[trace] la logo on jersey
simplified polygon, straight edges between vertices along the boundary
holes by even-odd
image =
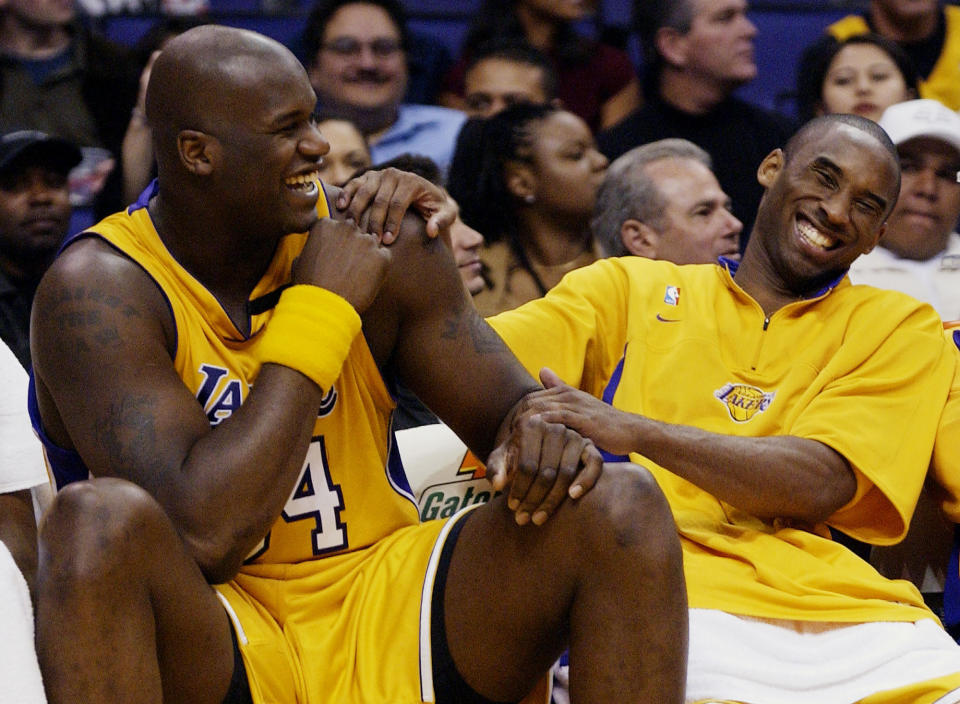
[[[203,378],[200,386],[196,393],[196,397],[203,408],[211,426],[216,426],[239,408],[243,400],[244,392],[248,391],[239,379],[227,377],[228,369],[218,366],[204,363],[200,365],[198,372]]]
[[[716,398],[725,405],[731,418],[736,422],[742,423],[751,420],[755,414],[764,412],[774,400],[775,392],[765,392],[757,387],[738,383],[728,383],[713,393]]]
[[[203,408],[211,426],[216,426],[239,408],[247,391],[240,379],[228,376],[228,369],[218,366],[204,363],[199,366],[198,371],[202,378],[201,384],[196,393],[196,397]],[[336,387],[332,386],[324,396],[318,410],[318,417],[329,415],[334,409],[337,399]]]
[[[326,393],[322,399],[318,413],[318,417],[323,417],[329,415],[333,410],[336,404],[338,398],[335,386],[331,386],[330,390]]]

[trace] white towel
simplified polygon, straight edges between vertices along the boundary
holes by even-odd
[[[0,341],[0,427],[0,492],[7,493],[48,484],[48,475],[44,462],[42,447],[32,428],[27,409],[28,376],[6,344]],[[37,495],[38,499],[43,503],[43,495]]]
[[[0,704],[47,704],[34,644],[33,610],[27,585],[20,571],[4,543],[0,540]]]
[[[687,689],[687,702],[707,701],[713,699],[770,704],[850,704],[874,693],[936,678],[960,671],[960,648],[936,622],[926,619],[913,623],[883,622],[848,624],[769,620],[739,616],[706,609],[691,609]],[[960,698],[955,692],[940,701],[955,704]]]

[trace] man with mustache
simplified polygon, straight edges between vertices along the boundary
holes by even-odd
[[[465,118],[462,112],[435,106],[402,103],[409,77],[406,52],[409,42],[403,9],[396,0],[318,0],[311,13],[302,37],[309,77],[318,97],[318,110],[322,116],[349,119],[359,127],[370,145],[373,163],[380,163],[405,153],[419,154],[432,158],[445,173],[452,157],[456,137]]]

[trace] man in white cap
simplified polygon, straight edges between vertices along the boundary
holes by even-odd
[[[889,218],[886,231],[875,250],[853,262],[849,273],[853,282],[901,291],[932,305],[945,320],[960,319],[960,236],[955,230],[960,214],[960,116],[936,100],[918,99],[892,105],[881,117],[880,124],[895,144],[901,161],[902,179],[899,199]]]

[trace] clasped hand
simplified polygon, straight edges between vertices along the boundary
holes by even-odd
[[[552,515],[566,498],[577,499],[593,488],[602,472],[603,459],[593,442],[562,423],[551,422],[524,399],[514,418],[509,438],[492,452],[487,462],[487,475],[495,490],[508,492],[507,501],[519,525],[530,523],[541,525]],[[533,392],[528,399],[544,392]]]
[[[342,188],[336,204],[339,209],[346,210],[348,216],[358,223],[362,222],[365,230],[378,236],[385,245],[391,244],[397,237],[404,215],[411,206],[426,220],[426,231],[428,236],[433,237],[448,229],[456,219],[458,212],[457,205],[443,189],[416,175],[393,168],[383,170],[369,171],[350,181]]]
[[[588,438],[600,448],[610,453],[624,455],[637,451],[634,423],[639,417],[620,410],[592,395],[566,384],[549,367],[540,371],[540,378],[545,390],[529,394],[521,402],[517,417],[540,417],[544,422],[561,424]]]
[[[602,471],[602,456],[596,446],[617,454],[627,454],[634,450],[630,426],[630,416],[593,396],[563,383],[552,370],[544,368],[539,375],[545,389],[528,394],[519,404],[514,417],[511,437],[491,454],[487,467],[488,475],[496,490],[504,490],[509,485],[508,505],[516,514],[516,521],[522,525],[530,521],[540,526],[554,512],[566,496],[576,500],[594,486]]]

